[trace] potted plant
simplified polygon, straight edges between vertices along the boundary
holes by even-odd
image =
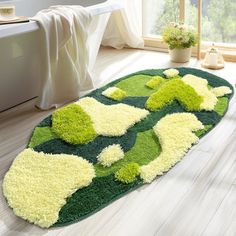
[[[171,61],[176,62],[182,63],[184,62],[188,62],[191,56],[191,51],[192,47],[196,45],[198,42],[198,35],[194,28],[192,26],[188,26],[180,23],[172,23],[166,27],[163,31],[163,34],[162,34],[164,42],[168,43],[170,56],[171,57]]]

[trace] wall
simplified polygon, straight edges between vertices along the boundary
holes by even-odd
[[[57,5],[78,5],[87,6],[94,5],[99,3],[106,2],[106,0],[18,0],[6,1],[2,1],[0,0],[0,5],[15,5],[16,7],[16,11],[17,15],[32,16],[34,16],[38,11],[50,7],[48,6]]]

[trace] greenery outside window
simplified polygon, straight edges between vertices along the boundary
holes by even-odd
[[[232,61],[236,61],[236,0],[156,0],[143,0],[143,34],[145,41],[145,45],[148,47],[154,47],[161,51],[166,51],[168,46],[163,43],[161,36],[162,30],[165,25],[173,21],[177,22],[179,21],[196,27],[201,35],[201,55],[203,58],[206,48],[214,43],[223,52],[225,60]],[[193,51],[193,55],[197,55],[197,47]]]

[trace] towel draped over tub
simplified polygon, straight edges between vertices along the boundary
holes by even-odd
[[[91,71],[93,66],[104,34],[103,41],[105,45],[112,46],[116,48],[121,48],[126,45],[133,47],[143,47],[143,40],[137,34],[135,35],[134,30],[127,20],[127,15],[125,9],[118,10],[111,15],[110,13],[99,16],[93,17],[87,9],[80,6],[53,6],[46,10],[41,11],[32,19],[37,21],[40,27],[42,40],[42,76],[41,87],[37,106],[42,110],[46,110],[53,107],[57,107],[70,101],[77,99],[80,95],[81,91],[89,90],[94,88]],[[93,31],[97,31],[95,35]]]
[[[72,100],[78,97],[81,89],[92,89],[93,85],[89,69],[88,70],[89,61],[88,38],[88,29],[92,18],[90,14],[85,8],[78,6],[71,7],[69,6],[57,6],[46,10],[40,11],[33,19],[39,23],[41,31],[43,49],[42,47],[42,79],[38,106],[42,109],[49,109],[51,108]]]

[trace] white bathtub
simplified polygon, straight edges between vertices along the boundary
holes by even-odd
[[[38,96],[41,76],[40,57],[40,47],[38,26],[36,22],[26,23],[0,26],[0,112],[27,101]],[[105,14],[114,10],[121,8],[120,1],[112,0],[107,1],[101,0],[26,0],[4,1],[0,1],[0,5],[8,4],[14,4],[16,7],[17,15],[34,16],[38,11],[53,5],[61,5],[65,4],[70,5],[80,5],[88,7],[94,16],[101,14]]]

